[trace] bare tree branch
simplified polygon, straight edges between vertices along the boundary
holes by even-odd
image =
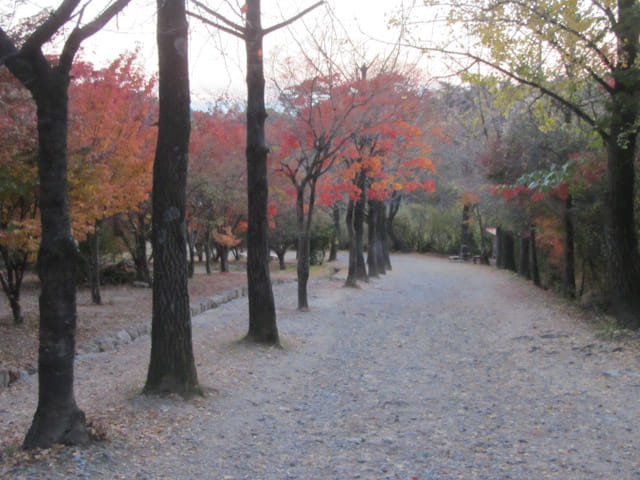
[[[201,21],[206,24],[211,26],[219,30],[237,37],[244,40],[245,36],[244,34],[232,29],[219,24],[208,19],[202,16],[187,10],[186,14],[191,17],[195,18]]]
[[[278,24],[272,26],[263,30],[263,36],[290,24],[294,22],[305,15],[310,12],[324,3],[325,1],[321,0],[294,16]]]
[[[601,127],[594,117],[593,117],[573,102],[569,101],[561,95],[540,83],[523,77],[497,64],[467,52],[449,51],[444,49],[424,47],[422,49],[428,51],[433,51],[453,56],[462,56],[474,60],[474,62],[485,65],[495,70],[520,83],[536,89],[562,104],[577,115],[581,119],[589,125],[606,141],[609,139],[609,133]]]
[[[83,27],[74,29],[65,43],[63,50],[60,56],[59,67],[64,71],[69,71],[74,57],[83,41],[93,35],[100,30],[116,15],[126,7],[130,0],[117,0],[91,22]]]
[[[70,20],[73,12],[80,2],[80,0],[64,0],[55,12],[51,13],[47,20],[41,24],[25,42],[21,50],[28,52],[34,52],[40,49],[44,43],[50,40],[55,33],[66,23]]]
[[[209,24],[226,32],[244,38],[246,31],[244,27],[233,22],[222,15],[211,9],[197,0],[190,0],[195,4],[209,14],[213,16],[225,24],[233,30],[231,31],[224,27],[220,25],[210,21],[205,21],[203,17],[197,15],[187,11],[188,15],[189,15],[202,20]]]

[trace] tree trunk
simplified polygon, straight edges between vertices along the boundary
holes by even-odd
[[[401,202],[402,197],[398,192],[394,192],[391,197],[389,210],[389,214],[387,218],[386,226],[386,230],[392,244],[391,247],[394,251],[407,251],[409,250],[405,244],[396,234],[393,227],[393,222],[399,210]]]
[[[496,227],[496,267],[501,269],[505,268],[504,243],[504,236],[503,231],[501,227]]]
[[[530,262],[529,245],[529,238],[524,235],[520,235],[520,246],[518,268],[518,274],[526,278],[527,279],[531,279],[529,260]]]
[[[531,278],[533,282],[536,286],[540,287],[541,285],[537,259],[537,251],[535,235],[535,230],[533,226],[530,231],[530,235],[529,239],[530,243],[529,248],[530,256],[530,260],[529,264],[531,273]]]
[[[304,186],[298,186],[296,194],[296,214],[297,238],[297,272],[298,310],[303,311],[308,311],[308,303],[307,286],[310,268],[310,219],[306,224],[304,209]]]
[[[329,262],[337,260],[338,244],[340,240],[341,233],[340,224],[340,210],[337,204],[334,204],[332,210],[332,215],[334,227],[335,231],[332,239],[330,252],[328,260]]]
[[[194,238],[194,234],[187,227],[186,230],[187,243],[188,259],[188,278],[193,278],[195,271],[195,259]]]
[[[348,274],[345,282],[345,286],[350,287],[357,287],[356,272],[357,255],[355,241],[355,231],[353,222],[355,206],[355,200],[350,199],[347,207],[347,211],[345,219],[347,230],[349,245],[348,268]]]
[[[390,259],[388,238],[387,231],[386,205],[382,201],[380,207],[378,214],[378,226],[377,230],[379,237],[380,246],[381,246],[379,263],[382,265],[383,273],[386,273],[386,269],[391,271],[392,267]]]
[[[186,257],[186,224],[185,220],[186,186],[190,124],[190,105],[187,48],[188,34],[184,0],[158,0],[157,33],[159,64],[159,131],[153,171],[152,213],[152,236],[154,260],[154,271],[151,346],[151,356],[144,393],[159,394],[177,393],[186,398],[200,393],[193,354],[188,287],[188,267]]]
[[[89,264],[90,280],[92,303],[96,305],[101,305],[100,277],[100,255],[99,251],[100,247],[99,240],[99,234],[101,225],[101,221],[95,221],[95,232],[89,235],[90,255]]]
[[[361,197],[355,202],[354,211],[353,224],[355,236],[355,242],[356,267],[355,276],[356,280],[362,280],[367,281],[368,278],[364,256],[364,229],[365,211],[367,192],[365,173],[360,174],[361,180],[358,182],[361,189]]]
[[[516,272],[515,255],[515,244],[513,234],[510,232],[503,231],[503,243],[504,255],[503,259],[504,263],[504,268]]]
[[[369,199],[368,204],[368,242],[367,259],[368,273],[370,277],[378,277],[380,273],[378,262],[379,257],[377,253],[378,245],[378,238],[376,230],[377,226],[377,206],[375,201]]]
[[[572,215],[572,198],[570,194],[565,201],[565,208],[563,213],[564,233],[563,273],[563,290],[565,295],[570,298],[574,298],[576,289],[575,274],[574,236],[574,229]]]
[[[264,103],[264,92],[265,84],[263,70],[263,58],[260,0],[247,0],[245,38],[247,61],[247,84],[248,90],[247,113],[247,165],[248,211],[247,250],[247,264],[249,315],[249,327],[246,339],[254,342],[275,345],[279,344],[275,307],[269,268],[268,225],[267,205],[268,201],[267,162],[268,148],[266,144],[264,124],[267,115]]]
[[[147,241],[145,213],[143,212],[137,212],[138,224],[134,231],[134,246],[133,251],[131,251],[136,270],[136,280],[148,283],[150,285],[152,285],[152,279],[147,256]]]
[[[20,300],[20,296],[23,277],[27,264],[29,253],[21,251],[12,252],[8,247],[0,246],[0,255],[5,266],[6,273],[6,277],[0,271],[0,283],[9,302],[12,313],[14,325],[21,325],[24,321],[21,308]]]
[[[635,192],[635,172],[634,163],[636,155],[637,127],[639,104],[638,92],[640,87],[637,74],[632,74],[630,69],[637,69],[638,25],[632,9],[637,9],[637,3],[629,0],[619,0],[619,13],[620,17],[618,50],[624,69],[616,76],[610,116],[611,120],[607,156],[607,184],[608,188],[605,206],[605,246],[607,255],[608,279],[611,290],[614,313],[620,325],[633,328],[640,327],[640,255],[638,248],[634,208]]]
[[[229,271],[228,257],[229,253],[229,247],[225,245],[218,244],[217,250],[219,254],[220,260],[220,273],[228,273]]]
[[[212,234],[211,230],[211,226],[207,223],[205,234],[205,243],[204,248],[206,273],[209,275],[212,273],[211,266],[211,255],[212,249],[211,234]]]
[[[471,244],[470,219],[470,204],[464,204],[462,211],[461,236],[459,256],[466,260],[470,255],[469,249]]]
[[[491,249],[487,245],[486,232],[483,225],[482,216],[480,212],[479,204],[475,204],[475,211],[478,221],[480,237],[481,246],[480,247],[480,260],[481,264],[490,265]]]
[[[76,273],[78,261],[78,251],[71,235],[67,175],[67,135],[68,75],[55,69],[48,69],[49,79],[44,89],[34,93],[38,113],[40,204],[42,232],[38,261],[38,273],[41,284],[41,292],[39,301],[40,319],[38,364],[38,405],[30,428],[23,443],[24,448],[48,447],[56,443],[71,444],[81,444],[89,441],[84,414],[76,405],[73,386],[76,322]]]

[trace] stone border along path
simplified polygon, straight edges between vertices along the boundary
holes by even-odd
[[[77,347],[76,351],[76,355],[111,351],[140,337],[151,333],[151,320],[149,319],[138,324],[127,327],[118,331],[93,340],[91,343],[86,343]],[[194,317],[209,310],[215,309],[224,304],[238,298],[245,297],[248,292],[248,287],[240,287],[221,292],[211,297],[207,297],[199,299],[196,305],[190,307],[191,317]],[[272,279],[272,285],[295,282],[295,280]]]
[[[342,288],[342,280],[310,282],[310,312],[296,312],[295,290],[281,287],[274,289],[284,350],[236,344],[246,327],[246,302],[230,302],[194,318],[194,344],[201,385],[215,388],[205,397],[189,401],[132,395],[132,383],[143,378],[148,348],[148,336],[117,350],[119,355],[87,354],[78,365],[77,392],[89,418],[105,409],[114,412],[112,441],[83,449],[66,449],[56,456],[6,470],[8,480],[72,480],[76,479],[187,480],[339,480],[354,479],[391,480],[510,479],[529,480],[640,479],[640,359],[637,336],[617,343],[599,338],[592,327],[577,319],[565,302],[502,270],[404,254],[393,258],[394,271],[357,289]],[[30,392],[25,384],[8,400],[2,422],[11,419],[21,398]],[[123,390],[105,404],[104,391]]]
[[[112,351],[142,336],[151,334],[151,319],[147,320],[95,339],[90,342],[79,345],[76,349],[76,357],[90,353],[98,353]],[[211,297],[200,298],[196,305],[190,307],[192,318],[200,314],[238,298],[246,296],[248,291],[248,287],[240,287],[221,292]],[[0,389],[6,388],[37,373],[37,362],[32,371],[22,370],[15,372],[8,370],[0,369]],[[291,283],[297,280],[271,279],[274,286],[284,283]]]

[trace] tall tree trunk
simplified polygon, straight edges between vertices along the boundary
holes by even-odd
[[[530,268],[530,264],[529,243],[530,241],[528,237],[523,234],[520,237],[520,248],[519,252],[518,273],[519,275],[524,277],[527,279],[531,279]]]
[[[275,306],[269,268],[268,225],[267,205],[268,201],[267,160],[268,149],[266,144],[264,124],[267,116],[264,101],[263,50],[262,46],[263,34],[261,23],[260,0],[247,0],[245,38],[247,61],[247,83],[248,91],[247,114],[247,170],[248,204],[247,255],[248,296],[249,304],[249,328],[246,339],[259,343],[279,345]]]
[[[225,245],[218,244],[217,248],[220,260],[220,273],[228,273],[229,271],[228,261],[229,251],[229,247]]]
[[[353,224],[355,236],[355,253],[356,259],[355,268],[356,266],[355,275],[356,280],[362,280],[366,281],[368,279],[364,254],[364,231],[365,209],[367,201],[367,193],[366,176],[364,173],[360,173],[359,187],[361,188],[361,197],[355,202],[354,211]]]
[[[367,218],[368,222],[368,242],[367,259],[368,273],[370,277],[378,277],[380,273],[378,262],[379,257],[377,253],[378,246],[377,225],[377,206],[375,201],[368,199],[368,214]]]
[[[386,205],[382,201],[378,214],[378,226],[377,230],[379,237],[379,241],[381,246],[379,262],[383,269],[383,273],[386,273],[386,270],[391,270],[392,268],[389,251],[389,246],[387,228]]]
[[[211,254],[212,250],[211,233],[212,235],[211,229],[211,225],[207,224],[205,232],[205,243],[204,248],[206,273],[209,275],[212,273],[211,266]]]
[[[99,237],[101,225],[100,221],[96,220],[94,233],[89,234],[90,255],[89,264],[90,280],[92,303],[96,305],[101,305],[100,276],[100,246]]]
[[[502,234],[503,234],[504,264],[503,268],[516,272],[515,253],[515,244],[513,235],[511,232],[503,231]]]
[[[297,283],[298,305],[298,310],[303,311],[308,311],[308,306],[307,285],[310,267],[310,231],[308,231],[305,224],[304,203],[304,188],[300,186],[297,188],[296,203],[297,246]]]
[[[530,257],[530,264],[531,278],[534,284],[539,287],[541,286],[537,257],[537,248],[536,241],[535,228],[532,226],[530,230],[530,238],[529,236],[530,243],[529,247]]]
[[[401,203],[402,196],[398,192],[394,192],[391,197],[389,209],[389,214],[387,218],[386,226],[386,230],[389,237],[392,243],[391,248],[396,251],[408,251],[408,249],[404,242],[397,236],[394,230],[393,225],[394,220],[399,210]]]
[[[470,253],[469,249],[471,243],[470,220],[470,206],[468,203],[463,205],[462,213],[461,232],[461,238],[459,256],[465,259],[469,257]]]
[[[194,239],[195,235],[187,227],[186,230],[187,241],[188,259],[188,278],[193,278],[195,271],[195,258]]]
[[[501,269],[505,268],[504,241],[504,233],[501,227],[498,226],[496,229],[496,267]]]
[[[78,1],[63,1],[58,9],[37,27],[18,50],[4,30],[0,27],[0,59],[32,94],[37,107],[39,152],[38,169],[40,191],[41,239],[38,257],[38,273],[41,285],[41,292],[39,300],[40,318],[38,364],[38,405],[31,425],[23,443],[24,448],[48,447],[56,443],[71,444],[86,443],[89,438],[83,413],[76,405],[73,389],[73,365],[75,350],[76,316],[76,273],[78,261],[78,251],[71,234],[68,192],[67,167],[68,90],[73,59],[83,40],[98,31],[127,4],[128,0],[116,0],[85,26],[76,26],[69,36],[55,65],[43,55],[42,46],[73,17]]]
[[[9,248],[0,245],[0,255],[5,266],[6,276],[0,271],[0,283],[9,302],[12,313],[14,325],[21,325],[24,321],[21,308],[20,297],[22,282],[25,270],[26,270],[29,252],[17,251],[12,252]]]
[[[78,262],[78,251],[71,234],[67,176],[67,98],[69,76],[52,68],[46,90],[35,95],[38,113],[40,204],[42,230],[38,262],[38,273],[41,284],[41,292],[39,301],[40,319],[38,365],[38,405],[30,428],[23,443],[24,448],[47,447],[55,443],[74,444],[86,443],[89,439],[85,423],[85,416],[75,402],[73,383],[76,323],[76,273]]]
[[[565,295],[570,298],[574,298],[576,289],[575,274],[574,234],[574,229],[572,215],[572,198],[570,194],[565,201],[565,208],[563,213],[564,233],[563,273],[563,290]]]
[[[608,189],[605,205],[605,246],[607,254],[608,279],[611,289],[614,312],[618,321],[622,326],[635,328],[640,327],[640,255],[638,247],[634,209],[635,191],[635,170],[634,166],[638,127],[640,81],[637,74],[639,24],[637,20],[638,2],[631,0],[618,0],[618,6],[620,22],[617,27],[618,42],[619,74],[615,76],[610,115],[610,133],[608,141],[607,178]]]
[[[154,260],[154,271],[151,346],[151,356],[144,393],[158,394],[175,393],[188,397],[200,393],[193,354],[188,287],[188,268],[186,256],[186,223],[185,219],[186,185],[190,128],[190,104],[187,48],[188,34],[184,0],[157,0],[157,33],[159,64],[159,129],[153,172],[152,211],[152,236]]]
[[[353,220],[354,219],[355,201],[350,199],[348,203],[345,221],[347,230],[349,245],[348,268],[348,272],[345,286],[350,287],[357,287],[356,270],[357,256],[355,238],[355,232]]]
[[[330,252],[328,260],[329,262],[337,260],[338,245],[340,238],[341,234],[340,223],[340,210],[338,205],[334,204],[332,208],[332,216],[334,228],[334,234],[332,239]]]

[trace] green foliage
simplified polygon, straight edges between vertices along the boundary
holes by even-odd
[[[334,226],[330,224],[321,224],[312,229],[310,243],[310,261],[311,265],[320,265],[323,263],[326,253],[330,248],[331,243],[336,234]]]

